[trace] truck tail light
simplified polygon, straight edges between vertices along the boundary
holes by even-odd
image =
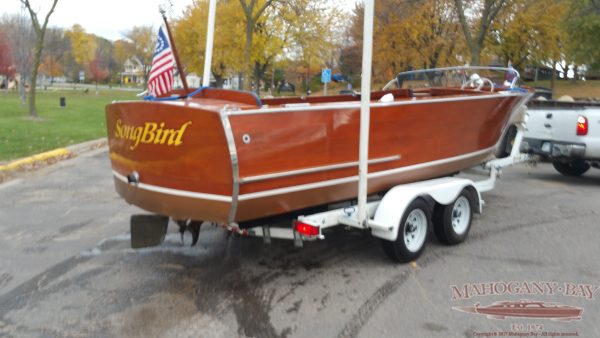
[[[320,232],[318,227],[299,221],[294,221],[294,229],[299,233],[304,236],[309,237],[313,237],[318,236]]]
[[[588,134],[588,122],[587,118],[583,116],[579,116],[577,120],[577,135],[580,136],[584,136]]]

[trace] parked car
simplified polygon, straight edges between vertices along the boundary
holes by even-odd
[[[278,86],[277,93],[284,92],[290,92],[295,93],[295,87],[294,85],[287,82],[287,81],[282,83]]]

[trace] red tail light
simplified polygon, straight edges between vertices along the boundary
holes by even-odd
[[[313,237],[318,236],[320,232],[318,227],[305,223],[298,221],[294,221],[294,229],[299,233],[307,237]]]
[[[579,116],[577,120],[577,135],[579,136],[583,136],[588,134],[588,122],[587,118],[583,116]]]

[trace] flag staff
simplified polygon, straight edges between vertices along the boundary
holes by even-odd
[[[171,43],[171,47],[175,60],[176,64],[182,83],[184,90],[185,95],[189,94],[189,91],[186,77],[180,62],[179,56],[171,32],[165,12],[166,11],[162,8],[159,9],[165,24],[167,31],[168,37]]]
[[[368,172],[369,140],[370,118],[370,101],[372,62],[373,32],[374,0],[365,0],[364,5],[363,47],[362,58],[361,99],[360,122],[359,155],[358,209],[357,221],[364,227],[367,227],[368,218],[366,205],[367,205],[368,182],[367,178]]]
[[[211,68],[213,47],[214,37],[215,21],[216,11],[216,0],[210,0],[209,7],[209,12],[206,43],[205,61],[203,77],[203,82],[202,86],[206,87],[210,86],[210,82]]]

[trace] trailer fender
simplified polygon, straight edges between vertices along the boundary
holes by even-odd
[[[373,222],[378,225],[372,228],[372,235],[386,240],[393,241],[397,239],[400,222],[407,208],[411,202],[417,198],[432,198],[436,203],[447,205],[453,202],[464,188],[468,187],[474,191],[478,201],[474,212],[481,213],[481,199],[479,191],[474,186],[473,181],[461,178],[448,177],[448,178],[435,179],[411,184],[400,185],[391,189],[385,194],[375,212]]]

